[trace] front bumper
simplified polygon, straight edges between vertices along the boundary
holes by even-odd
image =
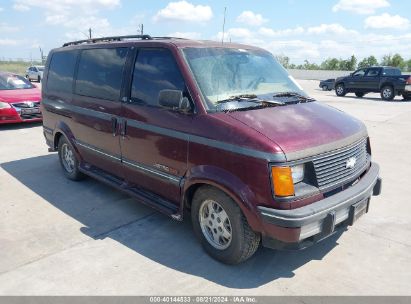
[[[18,123],[29,122],[38,122],[42,121],[41,113],[37,115],[32,115],[22,116],[13,108],[8,108],[4,109],[0,109],[0,124]]]
[[[341,228],[352,225],[357,218],[368,211],[371,195],[376,196],[380,194],[382,182],[379,176],[379,167],[376,163],[372,163],[370,168],[366,174],[356,184],[345,190],[314,203],[300,208],[288,210],[280,210],[259,206],[258,209],[267,233],[263,237],[263,245],[267,247],[278,249],[302,249],[311,245],[333,234]]]

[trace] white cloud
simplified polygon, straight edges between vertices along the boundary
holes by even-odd
[[[14,8],[19,7],[24,9],[33,7],[42,8],[47,11],[60,12],[64,12],[68,10],[76,10],[78,13],[93,12],[96,10],[103,8],[107,8],[109,9],[114,8],[120,5],[120,0],[55,0],[51,1],[37,0],[14,0]]]
[[[0,32],[8,33],[15,32],[19,31],[20,29],[20,27],[8,25],[5,23],[0,23]]]
[[[262,18],[264,17],[260,14],[257,14],[251,11],[243,11],[236,19],[237,22],[252,26],[260,26],[265,23],[268,22],[268,19]]]
[[[270,29],[272,28],[261,27],[258,31],[259,34],[266,37],[278,37],[296,35],[300,35],[304,33],[305,31],[306,30],[302,27],[291,28],[291,29],[276,30]]]
[[[333,23],[331,24],[322,24],[318,26],[310,27],[307,29],[307,33],[312,34],[320,35],[323,34],[333,34],[338,35],[347,34],[354,35],[358,34],[358,32],[354,30],[347,29],[341,25],[337,23]]]
[[[301,62],[306,59],[310,61],[319,58],[321,54],[319,48],[318,44],[308,41],[300,40],[283,40],[273,41],[262,47],[267,49],[277,56],[281,54],[290,57],[292,62]]]
[[[0,12],[4,11],[4,8],[0,7]]]
[[[8,39],[0,39],[0,46],[15,46],[19,44],[19,41],[18,40]]]
[[[174,37],[190,39],[201,39],[201,33],[195,32],[174,32],[169,34],[166,36]]]
[[[340,0],[337,4],[333,6],[332,10],[335,12],[342,11],[347,11],[359,14],[373,14],[376,10],[380,8],[389,7],[390,3],[386,0]]]
[[[210,6],[194,5],[186,1],[180,1],[176,2],[172,2],[168,3],[166,7],[158,11],[156,15],[153,18],[154,21],[177,21],[202,22],[209,21],[213,16],[212,10]]]
[[[410,20],[407,19],[398,15],[391,15],[387,13],[384,13],[384,14],[376,16],[371,16],[365,19],[364,24],[365,24],[365,28],[378,29],[388,29],[407,30],[410,26]]]
[[[30,7],[24,4],[21,4],[17,3],[13,5],[13,9],[17,11],[23,12],[31,10],[30,9]]]

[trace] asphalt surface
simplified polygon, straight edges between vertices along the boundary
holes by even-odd
[[[375,93],[359,99],[349,95],[345,98],[336,98],[333,92],[321,92],[316,81],[299,81],[308,93],[319,100],[358,117],[366,123],[372,140],[373,160],[380,164],[383,181],[382,196],[372,198],[370,211],[348,230],[304,251],[284,252],[261,249],[249,262],[236,266],[221,265],[204,253],[192,232],[190,222],[179,223],[144,206],[123,194],[92,179],[87,179],[81,182],[73,182],[64,178],[55,153],[48,153],[40,124],[0,126],[0,295],[263,295],[411,295],[411,205],[409,201],[411,171],[411,102],[401,102],[399,98],[392,102],[384,102]]]

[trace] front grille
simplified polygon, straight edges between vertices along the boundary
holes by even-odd
[[[367,140],[365,138],[351,145],[329,153],[323,154],[314,158],[313,161],[318,187],[323,191],[331,190],[355,179],[359,177],[365,170],[369,161],[369,156],[367,152]],[[355,164],[351,167],[347,166],[347,162],[351,162],[351,166],[353,163],[353,158],[355,158]]]
[[[23,113],[29,111],[31,110],[29,109],[36,109],[38,110],[40,106],[40,102],[38,101],[24,101],[26,102],[13,103],[11,104],[16,111],[17,111],[21,118],[21,119],[26,120],[33,119],[42,118],[42,114],[40,113]]]
[[[39,108],[40,106],[40,102],[35,102],[29,103],[25,102],[22,102],[18,103],[12,103],[11,105],[15,108]]]

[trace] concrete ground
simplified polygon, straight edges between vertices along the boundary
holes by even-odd
[[[55,153],[49,154],[43,138],[41,125],[28,125],[0,126],[0,295],[241,295],[411,295],[411,206],[410,202],[411,138],[411,102],[382,102],[377,94],[361,99],[352,97],[338,98],[331,92],[322,92],[317,87],[318,81],[300,81],[310,95],[325,103],[354,115],[366,123],[372,140],[373,159],[381,165],[383,181],[383,195],[372,200],[370,212],[344,233],[333,237],[316,246],[300,252],[279,252],[262,248],[250,261],[238,266],[227,266],[214,261],[204,253],[192,232],[190,222],[178,223],[134,201],[130,198],[92,179],[76,182],[67,181],[63,176]]]

